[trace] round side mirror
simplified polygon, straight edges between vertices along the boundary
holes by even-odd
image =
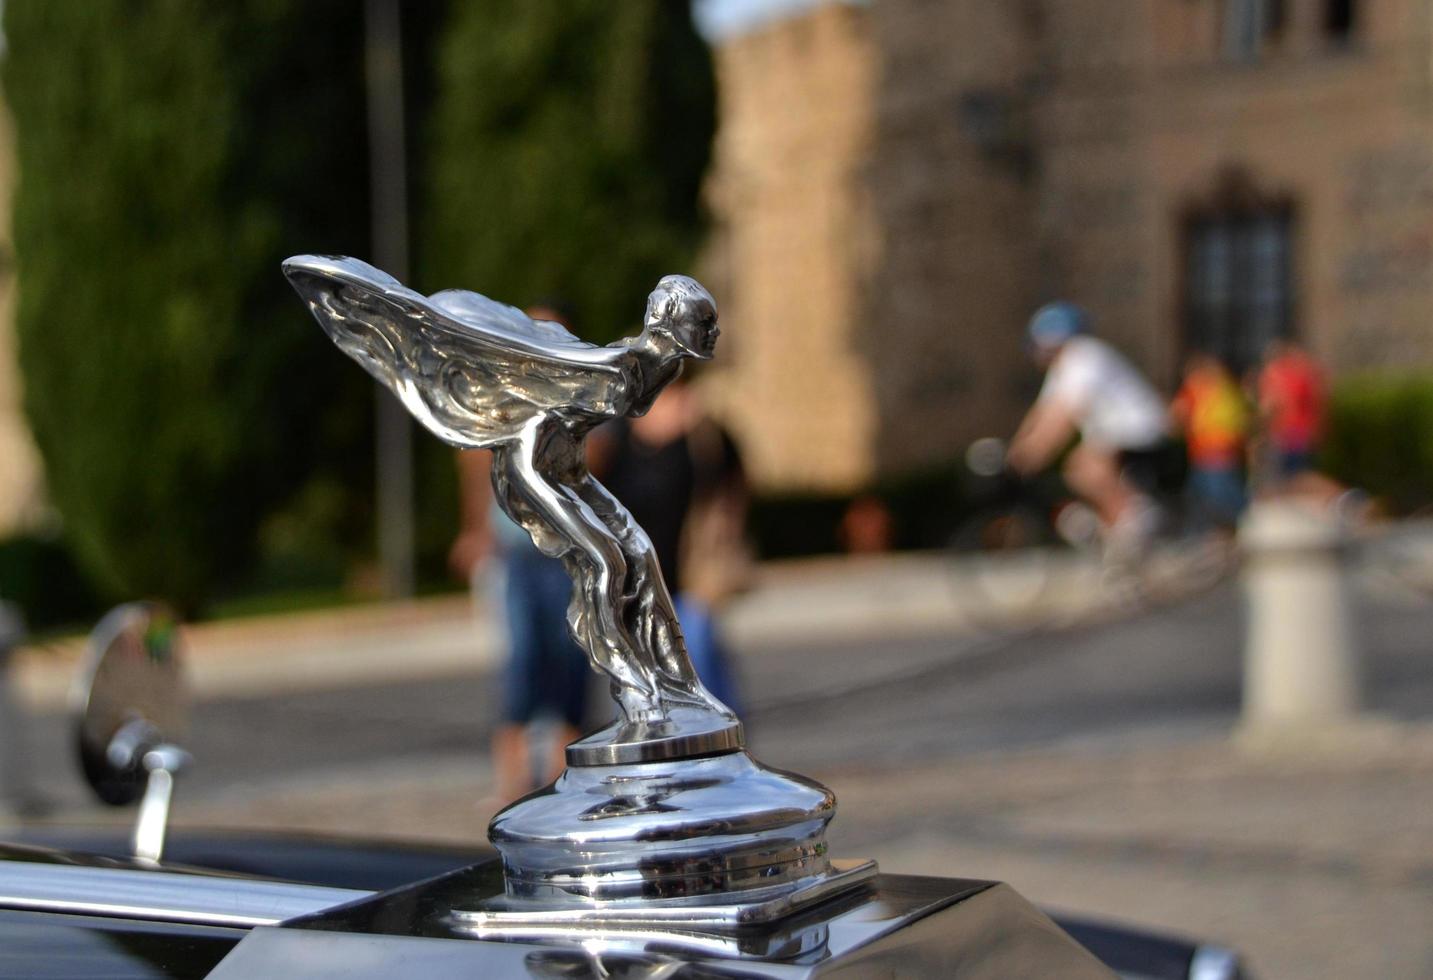
[[[120,605],[108,613],[91,633],[87,655],[73,692],[78,754],[84,777],[101,801],[118,806],[132,803],[144,793],[157,760],[145,758],[155,752],[175,752],[188,735],[189,697],[185,681],[178,619],[163,605],[149,601]]]

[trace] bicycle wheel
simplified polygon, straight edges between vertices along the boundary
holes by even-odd
[[[1233,541],[1214,535],[1157,538],[1127,572],[1129,577],[1128,586],[1134,590],[1134,598],[1143,606],[1171,603],[1208,591],[1225,579],[1233,570],[1237,563]]]
[[[951,575],[963,609],[974,625],[985,628],[1010,626],[1028,621],[1040,612],[1051,585],[1053,570],[1049,547],[1052,535],[1046,521],[1032,508],[1015,506],[987,509],[964,523],[950,539]]]

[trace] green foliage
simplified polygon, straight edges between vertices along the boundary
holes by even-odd
[[[1338,384],[1332,393],[1327,436],[1322,451],[1322,466],[1330,475],[1350,485],[1357,486],[1386,501],[1397,512],[1405,513],[1433,502],[1433,374],[1395,376],[1369,375],[1350,378]]]
[[[366,237],[366,162],[361,94],[362,21],[356,0],[9,0],[4,7],[8,51],[3,78],[16,121],[21,182],[15,205],[15,236],[20,282],[18,329],[27,411],[45,462],[49,488],[78,557],[105,589],[123,595],[156,594],[193,606],[247,567],[262,516],[285,505],[313,473],[366,475],[367,388],[360,376],[335,357],[282,280],[277,263],[293,250],[364,252]]]
[[[642,302],[661,274],[682,271],[690,260],[700,232],[698,195],[715,121],[710,54],[691,26],[689,4],[660,0],[486,0],[454,4],[438,54],[438,95],[431,126],[431,181],[420,279],[430,289],[461,285],[518,304],[560,295],[576,307],[584,334],[604,340],[635,329]]]
[[[294,590],[337,581],[371,542],[371,384],[326,343],[277,271],[280,259],[298,250],[368,255],[368,179],[363,77],[363,4],[357,0],[10,0],[4,7],[8,51],[2,78],[16,121],[21,182],[14,209],[20,290],[18,333],[27,409],[71,552],[106,595],[158,594],[191,608],[258,583]],[[709,152],[714,108],[709,54],[690,26],[688,4],[661,0],[456,2],[404,6],[410,126],[415,134],[415,197],[422,198],[414,238],[433,247],[420,254],[419,281],[430,288],[466,285],[512,301],[565,295],[600,337],[630,330],[657,275],[684,267],[699,235],[698,189]],[[420,544],[425,568],[437,570],[453,529],[452,454],[424,440],[419,446]]]
[[[85,625],[93,621],[102,610],[102,599],[89,588],[84,576],[76,567],[71,553],[62,540],[46,535],[23,535],[0,539],[0,598],[18,604],[23,611],[31,633],[61,626]]]

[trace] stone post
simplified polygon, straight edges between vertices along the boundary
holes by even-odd
[[[1323,739],[1354,724],[1362,706],[1361,678],[1344,567],[1349,544],[1338,522],[1291,501],[1272,501],[1253,504],[1240,527],[1239,539],[1244,555],[1243,579],[1248,603],[1242,714],[1239,733],[1241,740],[1259,743]]]

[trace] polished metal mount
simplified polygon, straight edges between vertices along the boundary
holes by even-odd
[[[475,909],[451,911],[446,919],[454,930],[482,939],[537,941],[599,939],[606,943],[655,941],[669,945],[697,947],[728,954],[742,952],[739,931],[781,921],[873,883],[879,874],[874,860],[833,862],[829,872],[806,879],[793,889],[774,887],[765,895],[755,892],[721,902],[674,899],[626,903],[604,903],[570,907],[525,907],[501,897],[488,900]]]
[[[590,913],[595,907],[610,911],[663,904],[731,904],[731,896],[740,894],[739,904],[761,905],[819,884],[832,874],[824,832],[836,809],[831,791],[809,780],[761,766],[743,751],[697,759],[621,766],[570,767],[552,785],[513,804],[494,818],[488,833],[504,860],[507,912],[561,908]]]
[[[667,978],[683,977],[808,980],[824,977],[961,977],[970,980],[1006,980],[1010,977],[1113,978],[1062,930],[1007,886],[984,881],[893,875],[866,876],[857,887],[818,894],[803,906],[798,900],[757,917],[733,912],[737,905],[651,905],[632,914],[599,906],[588,913],[564,908],[507,913],[503,870],[494,860],[286,922],[281,929],[256,929],[229,955],[215,977],[289,976],[297,963],[341,964],[343,974],[357,979],[417,975],[428,977]]]
[[[548,927],[555,921],[654,921],[676,916],[739,922],[778,916],[858,885],[875,873],[874,864],[835,870],[828,858],[824,832],[836,809],[833,794],[810,780],[763,767],[745,753],[742,723],[696,677],[652,543],[626,510],[587,470],[584,442],[593,428],[610,419],[643,415],[689,359],[709,359],[718,336],[716,303],[700,284],[686,276],[664,276],[648,298],[640,334],[603,347],[582,342],[558,324],[541,321],[475,293],[450,289],[426,297],[356,259],[305,255],[286,260],[283,270],[329,337],[388,389],[433,433],[455,447],[491,449],[496,500],[542,552],[560,559],[574,582],[568,626],[594,667],[609,678],[622,717],[610,726],[567,747],[568,768],[554,784],[509,806],[493,819],[489,835],[503,858],[505,892],[500,902],[462,911],[477,929]]]

